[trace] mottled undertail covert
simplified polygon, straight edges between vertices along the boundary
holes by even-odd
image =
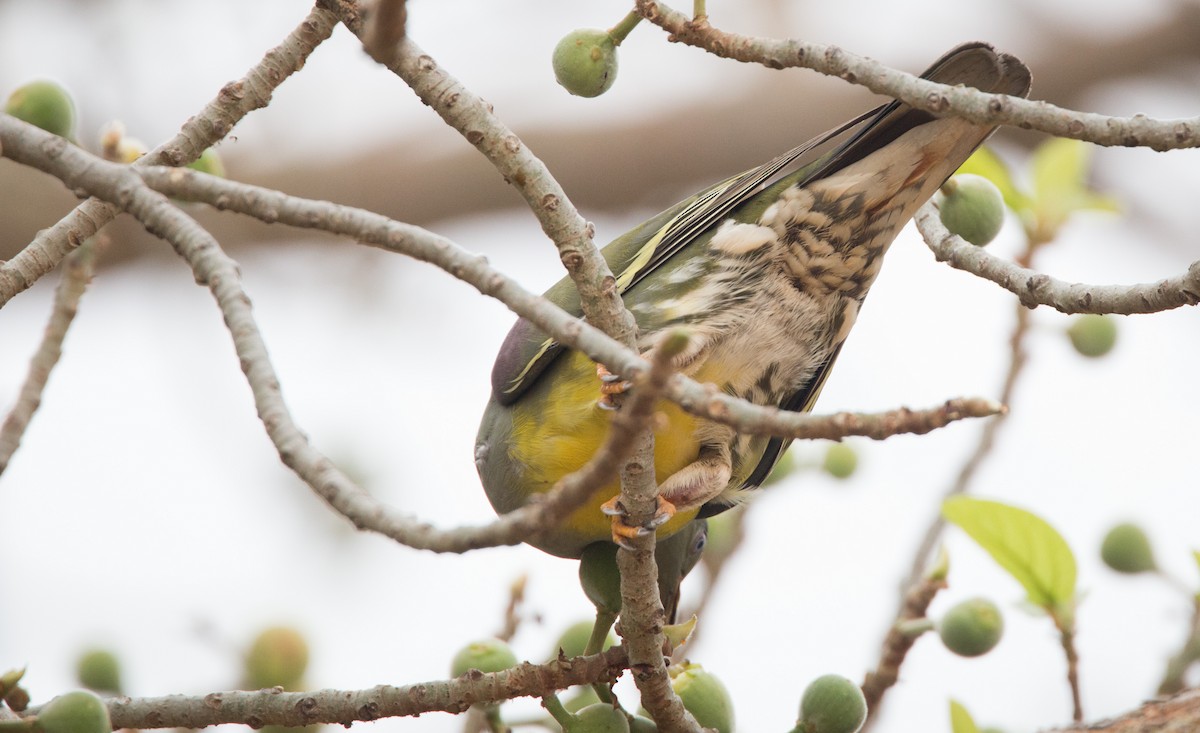
[[[688,348],[673,361],[678,370],[727,394],[792,411],[808,411],[815,402],[893,239],[915,212],[995,129],[954,117],[939,118],[894,101],[857,118],[754,169],[711,186],[616,239],[602,251],[639,326],[638,347],[648,355],[668,331],[683,326],[691,335]],[[516,510],[586,462],[606,436],[612,415],[610,398],[602,393],[596,365],[582,353],[561,346],[526,320],[519,320],[505,339],[492,373],[492,393],[478,435],[474,459],[487,495],[499,514]],[[726,510],[767,477],[790,440],[738,435],[730,427],[685,413],[676,404],[662,403],[663,425],[656,432],[656,475],[666,521],[657,529],[662,542],[694,520]],[[1031,75],[1020,61],[981,42],[953,48],[922,75],[932,81],[1022,97],[1028,93]],[[615,480],[561,524],[529,538],[528,543],[559,556],[576,557],[587,544],[609,540],[618,524],[603,514],[600,505],[620,491]],[[580,314],[579,297],[566,278],[548,291],[547,297],[570,312]]]

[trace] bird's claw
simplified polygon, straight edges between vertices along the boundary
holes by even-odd
[[[618,495],[601,505],[601,511],[612,518],[612,539],[614,543],[625,549],[633,549],[630,540],[648,535],[667,522],[676,514],[676,508],[672,503],[661,496],[657,496],[657,506],[654,514],[646,523],[639,525],[632,525],[627,522],[628,514]]]
[[[597,405],[603,410],[614,410],[619,407],[614,400],[614,396],[622,394],[629,390],[633,385],[632,381],[624,379],[619,375],[611,373],[603,364],[597,364],[596,373],[601,382],[600,391],[601,397]]]

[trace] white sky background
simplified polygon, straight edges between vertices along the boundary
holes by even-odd
[[[102,271],[85,299],[41,408],[0,488],[0,668],[30,664],[27,680],[36,701],[71,687],[74,656],[86,644],[110,645],[121,652],[130,694],[202,693],[237,685],[239,649],[265,624],[291,623],[306,631],[313,647],[311,686],[350,689],[442,679],[456,648],[499,627],[510,581],[528,572],[530,620],[514,640],[518,654],[540,662],[562,627],[591,613],[568,563],[524,546],[442,557],[353,532],[281,466],[260,426],[218,311],[182,264],[141,263]],[[976,486],[977,493],[1035,510],[1058,528],[1078,553],[1084,601],[1078,614],[1085,708],[1091,718],[1127,710],[1152,693],[1166,657],[1182,641],[1188,605],[1158,582],[1117,577],[1099,565],[1095,549],[1110,523],[1132,517],[1151,527],[1161,563],[1194,587],[1199,504],[1194,465],[1199,345],[1195,310],[1121,319],[1120,344],[1110,357],[1092,363],[1074,355],[1062,334],[1068,318],[1042,308],[1034,313],[1033,355],[1000,443]],[[492,518],[470,461],[474,434],[487,394],[491,359],[512,319],[505,308],[428,266],[345,244],[263,248],[242,258],[243,273],[290,407],[317,447],[360,474],[377,497],[442,527]],[[914,544],[981,427],[967,422],[925,437],[859,442],[862,470],[848,483],[805,472],[763,494],[749,515],[750,537],[703,620],[704,637],[691,653],[731,688],[743,731],[787,730],[806,682],[828,671],[858,679],[873,664]],[[238,3],[0,3],[0,79],[5,91],[33,76],[56,76],[76,91],[86,132],[117,116],[151,145],[167,137],[227,80],[238,78],[305,15],[307,2]],[[569,97],[554,85],[547,58],[556,39],[574,26],[611,26],[627,4],[416,2],[410,10],[410,33],[450,71],[489,100],[511,125],[633,116],[763,73],[667,44],[655,27],[638,28],[623,49],[621,77],[609,95],[590,102]],[[929,406],[956,395],[995,396],[1004,371],[1013,297],[988,284],[938,264],[910,228],[901,236],[821,399],[822,411]],[[955,659],[932,638],[917,643],[877,731],[948,730],[946,699],[960,698],[981,722],[1019,732],[1069,720],[1063,659],[1048,621],[1022,612],[1020,589],[960,533],[949,533],[953,583],[934,610],[982,592],[1003,605],[1009,628],[998,650],[979,660]],[[433,114],[339,29],[265,109],[239,125],[231,160],[339,153],[426,129],[446,140]],[[1155,215],[1155,229],[1119,216],[1082,217],[1039,259],[1042,269],[1068,280],[1129,284],[1174,275],[1199,256],[1195,240],[1195,154],[1105,150],[1096,154],[1099,174],[1133,210]],[[1018,53],[1031,30],[1006,22],[1005,3],[842,3],[834,13],[815,3],[779,3],[776,17],[709,0],[714,23],[731,30],[808,37],[918,68],[957,42],[982,36]],[[538,291],[561,276],[560,264],[530,214],[514,212],[449,221],[435,228]],[[11,405],[43,327],[55,278],[48,277],[0,311],[0,405]],[[1069,3],[1046,13],[1103,35],[1151,20],[1169,3]],[[1171,116],[1196,113],[1196,100],[1127,83],[1095,98],[1100,111]],[[387,730],[458,731],[461,721],[441,714],[372,724]],[[605,241],[654,212],[633,210],[619,220],[585,211]],[[1015,252],[1016,226],[1009,226],[994,251]],[[919,32],[900,32],[915,16],[930,24]]]

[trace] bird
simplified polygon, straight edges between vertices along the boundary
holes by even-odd
[[[997,128],[952,116],[941,117],[892,100],[756,167],[714,184],[621,235],[600,251],[616,277],[617,290],[638,324],[637,350],[648,359],[669,335],[684,331],[688,345],[669,361],[674,369],[727,395],[789,411],[808,412],[818,397],[893,240],[914,214]],[[549,491],[561,478],[583,466],[605,439],[622,392],[636,387],[579,351],[565,346],[523,318],[514,325],[501,346],[491,374],[491,394],[475,441],[475,464],[488,499],[498,514],[510,513]],[[660,501],[655,520],[643,527],[630,527],[615,501],[620,489],[615,479],[557,526],[541,528],[524,541],[552,555],[575,559],[591,542],[624,542],[636,534],[654,531],[673,559],[687,554],[699,533],[696,523],[741,503],[765,480],[790,443],[789,439],[738,434],[732,427],[689,413],[665,399],[657,408],[654,466]],[[1032,77],[1023,62],[980,41],[953,47],[922,74],[923,79],[1017,97],[1027,97]],[[545,297],[578,318],[582,312],[576,287],[566,277],[546,292]],[[664,590],[681,580],[686,562],[659,560]]]

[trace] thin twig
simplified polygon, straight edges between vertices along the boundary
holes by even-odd
[[[51,313],[42,340],[31,360],[28,372],[15,404],[0,427],[0,476],[4,472],[20,444],[26,430],[41,402],[43,392],[52,371],[61,357],[64,339],[77,312],[79,302],[89,283],[94,270],[95,247],[94,243],[86,243],[68,256],[63,278],[56,289]]]
[[[901,586],[904,590],[900,605],[895,615],[896,622],[902,620],[907,612],[910,594],[925,582],[926,566],[929,557],[936,547],[947,524],[939,510],[928,526],[914,554],[909,571]],[[1008,412],[1003,412],[984,424],[975,448],[963,464],[955,480],[943,495],[943,499],[965,493],[969,488],[982,464],[994,449],[999,432],[1006,420]],[[1006,405],[1011,403],[1018,381],[1028,360],[1025,341],[1031,323],[1028,308],[1018,303],[1015,308],[1015,323],[1009,339],[1009,365],[1001,390],[1000,401]],[[889,661],[889,645],[885,642],[883,656],[876,668],[885,669],[894,665],[891,675],[898,675],[904,654]],[[1030,241],[1018,259],[1023,266],[1029,266],[1036,251],[1044,243]],[[874,719],[884,694],[890,685],[884,685],[878,688],[878,695],[871,713]]]
[[[1185,677],[1189,668],[1200,660],[1200,595],[1193,594],[1193,609],[1185,641],[1179,651],[1168,660],[1167,666],[1157,691],[1159,695],[1173,694],[1182,690],[1186,685]]]
[[[1079,661],[1077,649],[1074,642],[1075,632],[1072,619],[1064,620],[1055,615],[1054,618],[1055,624],[1060,633],[1060,642],[1064,652],[1067,664],[1067,678],[1071,694],[1073,709],[1073,720],[1077,723],[1083,722],[1084,717],[1078,671]]]
[[[881,656],[874,671],[867,673],[862,686],[869,717],[867,725],[877,719],[877,709],[886,691],[897,682],[901,665],[917,639],[903,629],[903,622],[925,618],[928,608],[937,594],[947,586],[944,578],[923,577],[920,582],[911,586],[906,593],[901,611],[883,641]]]
[[[270,50],[242,79],[225,85],[214,99],[182,126],[179,133],[141,158],[135,165],[184,165],[197,159],[202,152],[225,137],[246,114],[267,105],[274,90],[293,73],[299,69],[314,49],[331,35],[337,19],[325,10],[314,8],[280,45]],[[82,203],[55,225],[39,233],[29,245],[7,262],[0,262],[0,308],[55,267],[70,253],[117,215],[119,207],[93,199]]]
[[[949,232],[941,222],[936,206],[930,201],[918,211],[914,221],[923,238],[938,260],[997,284],[1018,296],[1024,306],[1030,308],[1045,304],[1067,314],[1082,313],[1142,314],[1164,311],[1200,302],[1200,261],[1193,262],[1185,273],[1153,283],[1129,285],[1095,285],[1065,282],[1014,263],[1005,261]]]
[[[527,575],[521,575],[510,584],[509,595],[509,601],[505,609],[503,625],[495,637],[506,642],[511,641],[519,627],[522,618],[521,613],[521,607],[525,599],[525,592],[528,579]]]
[[[1165,120],[1138,115],[1124,118],[1070,110],[1047,103],[988,93],[966,86],[952,87],[921,79],[829,44],[744,36],[721,31],[711,26],[706,17],[694,22],[685,15],[656,0],[636,0],[636,6],[645,18],[668,32],[670,40],[702,48],[718,56],[775,68],[801,67],[839,78],[938,115],[955,115],[980,124],[993,125],[1003,124],[1038,130],[1057,136],[1084,140],[1107,146],[1146,147],[1159,151],[1200,147],[1200,117]]]

